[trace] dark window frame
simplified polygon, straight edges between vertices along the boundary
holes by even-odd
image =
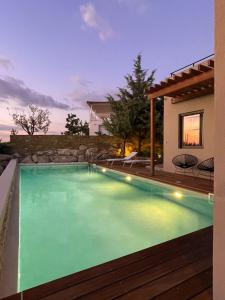
[[[178,147],[181,149],[200,149],[204,148],[203,143],[203,122],[204,110],[197,110],[199,111],[195,111],[179,114],[178,117],[178,132],[179,130],[178,139]],[[185,145],[183,143],[183,121],[185,116],[188,116],[195,115],[198,114],[200,115],[200,144],[198,145],[189,145],[191,146]]]

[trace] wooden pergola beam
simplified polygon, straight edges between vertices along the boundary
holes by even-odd
[[[171,100],[173,104],[176,103],[192,99],[198,97],[200,97],[206,95],[211,94],[215,91],[214,90],[213,88],[204,88],[206,89],[202,89],[195,92],[194,90],[189,93],[188,93],[185,95],[177,95],[177,96],[172,98]]]
[[[198,69],[201,71],[206,72],[212,69],[213,69],[213,68],[207,65],[201,64],[199,66],[198,64]]]
[[[188,71],[189,74],[191,75],[195,75],[202,74],[202,71],[194,68],[190,68]]]
[[[161,88],[162,87],[167,85],[166,81],[161,81],[160,84]]]
[[[212,69],[207,72],[203,73],[202,72],[198,75],[196,75],[193,77],[188,78],[182,81],[176,83],[175,81],[173,85],[172,85],[162,88],[159,90],[151,93],[151,91],[150,89],[149,96],[150,99],[155,98],[162,96],[169,96],[173,93],[181,91],[190,87],[207,81],[214,78],[214,70]]]
[[[207,65],[213,68],[214,68],[214,60],[211,59],[207,61]]]

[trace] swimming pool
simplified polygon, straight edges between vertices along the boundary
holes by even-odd
[[[122,173],[84,164],[82,165],[44,165],[20,166],[20,232],[18,290],[21,291],[43,283],[111,260],[200,229],[212,224],[212,206],[207,200],[206,195],[140,178]]]

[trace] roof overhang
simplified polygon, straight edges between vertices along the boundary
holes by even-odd
[[[205,95],[214,93],[214,59],[209,59],[198,64],[194,64],[189,68],[182,71],[182,72],[171,74],[171,76],[166,79],[158,84],[154,85],[147,93],[149,98],[152,99],[164,96],[171,97],[173,103],[174,103],[191,99]]]
[[[95,112],[98,114],[107,114],[111,112],[111,106],[109,102],[107,101],[102,102],[100,101],[87,101],[88,106]]]

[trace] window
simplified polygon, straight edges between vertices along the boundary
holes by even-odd
[[[202,139],[202,131],[203,115],[203,111],[194,112],[179,115],[179,147],[182,148],[198,148],[203,146]]]

